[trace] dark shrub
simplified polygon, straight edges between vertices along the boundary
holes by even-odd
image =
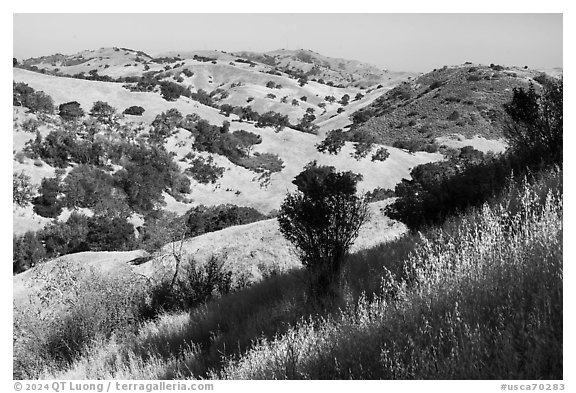
[[[18,174],[13,172],[13,203],[19,206],[24,207],[30,204],[32,200],[33,196],[35,192],[34,188],[30,182],[30,177],[23,172]]]
[[[63,120],[67,121],[71,121],[76,120],[84,116],[85,114],[81,107],[79,103],[75,101],[70,102],[59,105],[59,115]]]
[[[249,156],[251,150],[253,146],[262,142],[261,136],[251,132],[243,130],[236,130],[232,134],[239,142],[239,146],[244,150],[245,154]]]
[[[322,153],[327,152],[330,154],[338,154],[344,145],[346,140],[346,135],[342,129],[336,129],[328,132],[327,136],[323,141],[316,145],[317,150]]]
[[[380,147],[376,152],[376,153],[372,155],[371,161],[385,161],[390,155],[390,154],[386,148],[382,147]]]
[[[191,97],[191,93],[189,88],[186,88],[181,85],[180,84],[168,81],[161,81],[160,84],[160,88],[161,94],[164,99],[168,101],[173,101],[177,100],[180,96],[184,96]]]
[[[46,256],[46,252],[41,241],[34,232],[30,231],[21,236],[15,235],[13,237],[13,275],[25,271],[34,266]]]
[[[365,199],[356,196],[356,184],[360,177],[350,172],[337,173],[333,167],[319,166],[314,162],[305,167],[305,170],[298,175],[293,182],[298,188],[298,192],[287,195],[281,206],[278,218],[281,234],[294,245],[303,264],[311,274],[311,288],[313,299],[321,300],[328,298],[328,304],[338,296],[342,264],[363,223],[369,218],[368,206]]]
[[[116,113],[116,109],[114,108],[106,102],[102,101],[98,101],[94,103],[89,115],[97,119],[100,123],[107,124],[112,124]]]
[[[512,121],[505,124],[504,133],[512,149],[520,154],[531,157],[531,162],[535,164],[540,160],[562,164],[563,150],[563,79],[544,81],[542,96],[537,94],[532,83],[526,91],[522,88],[514,88],[512,101],[504,107]]]
[[[221,178],[225,171],[225,167],[219,167],[213,163],[213,159],[211,156],[206,159],[199,157],[192,160],[190,167],[185,170],[185,173],[189,174],[191,177],[200,183],[205,184],[211,183],[213,184],[220,178]]]
[[[44,178],[41,183],[39,190],[40,195],[33,200],[34,208],[34,212],[42,217],[53,218],[57,217],[62,211],[62,203],[59,198],[60,190],[60,180],[59,176],[54,178]]]
[[[92,208],[99,202],[103,200],[112,198],[113,177],[100,169],[87,165],[80,165],[73,168],[64,180],[62,185],[61,190],[64,195],[63,202],[66,207],[71,208],[79,207],[84,208]]]
[[[145,109],[143,107],[139,106],[132,106],[128,108],[127,108],[122,112],[125,114],[139,116],[141,116],[145,111]]]
[[[220,205],[212,207],[208,207],[201,205],[188,211],[185,216],[186,223],[190,236],[197,236],[206,233],[220,230],[232,226],[246,224],[263,220],[268,218],[253,208],[228,204],[226,205]]]

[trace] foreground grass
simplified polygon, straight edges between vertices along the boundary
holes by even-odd
[[[562,379],[562,210],[561,173],[556,172],[542,179],[536,186],[511,187],[507,196],[444,226],[427,232],[415,252],[406,260],[407,279],[397,279],[391,274],[384,278],[382,294],[370,301],[361,300],[335,317],[322,317],[301,322],[273,340],[261,339],[257,345],[240,358],[230,360],[222,371],[211,376],[230,379],[353,379]]]
[[[513,379],[562,378],[562,171],[552,171],[531,185],[512,185],[505,195],[438,228],[432,228],[420,234],[412,234],[352,256],[347,263],[341,303],[332,311],[316,310],[306,296],[307,283],[302,272],[273,276],[247,289],[216,299],[185,313],[165,314],[134,329],[96,337],[70,362],[37,366],[34,377],[54,379],[182,379],[186,378],[269,379],[303,378],[320,379],[411,379]]]

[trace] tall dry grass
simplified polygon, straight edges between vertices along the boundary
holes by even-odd
[[[300,322],[285,333],[272,339],[265,338],[240,358],[230,360],[220,373],[214,372],[211,376],[232,379],[290,379],[295,378],[328,379],[561,379],[563,374],[562,359],[562,171],[555,171],[547,174],[534,185],[511,185],[506,195],[439,228],[432,229],[423,234],[415,252],[406,260],[406,277],[400,280],[392,273],[383,277],[381,294],[370,300],[362,299],[335,317],[321,317]]]
[[[213,300],[188,312],[165,314],[140,326],[138,331],[98,338],[68,365],[43,371],[38,377],[53,379],[166,379],[200,378],[257,379],[261,378],[364,379],[389,378],[404,379],[487,378],[510,379],[562,378],[562,172],[557,170],[546,174],[533,184],[512,184],[505,194],[485,205],[445,224],[418,234],[413,234],[349,257],[346,268],[342,310],[330,311],[314,309],[306,295],[307,284],[301,272],[273,276],[254,286]]]

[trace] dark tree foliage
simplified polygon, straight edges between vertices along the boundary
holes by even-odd
[[[102,216],[93,216],[88,221],[88,231],[86,236],[86,240],[89,250],[96,251],[121,251],[131,249],[136,243],[134,228],[125,218]]]
[[[305,170],[298,175],[293,182],[298,187],[298,191],[287,196],[281,206],[278,218],[281,234],[294,245],[303,264],[311,273],[311,288],[313,295],[323,298],[326,296],[333,297],[337,295],[337,287],[340,281],[342,264],[345,256],[358,235],[360,228],[366,221],[369,215],[368,205],[365,199],[356,195],[356,186],[361,176],[348,172],[336,172],[333,167],[319,166],[314,162],[306,166]]]
[[[51,97],[42,91],[36,91],[24,83],[13,83],[13,106],[23,106],[29,109],[33,113],[39,112],[46,113],[53,113],[54,109],[54,104]]]
[[[89,114],[90,116],[95,118],[99,123],[110,125],[114,123],[114,117],[116,114],[116,109],[114,108],[106,102],[102,101],[96,101],[93,105]]]
[[[175,101],[181,96],[191,97],[192,95],[190,88],[186,88],[181,85],[180,84],[168,81],[161,81],[160,84],[160,92],[163,98],[168,101]]]
[[[130,115],[141,116],[145,111],[145,109],[143,107],[139,106],[132,106],[127,108],[122,112],[125,114]]]
[[[126,217],[103,215],[97,214],[91,218],[77,212],[73,212],[66,222],[56,221],[52,222],[38,232],[29,232],[21,236],[14,236],[13,245],[14,243],[13,257],[14,273],[18,273],[26,270],[43,260],[77,252],[88,251],[119,251],[131,249],[136,245],[134,227],[128,222]]]
[[[167,138],[173,134],[177,127],[179,127],[184,123],[184,119],[181,113],[177,109],[173,108],[167,111],[157,115],[155,119],[151,124],[150,137],[150,141],[154,143],[163,144]]]
[[[64,205],[69,208],[73,208],[77,207],[84,208],[91,208],[95,206],[100,202],[104,200],[113,198],[113,177],[109,174],[100,169],[87,165],[79,165],[72,169],[63,182],[61,188],[64,195],[63,200]]]
[[[323,141],[316,145],[317,150],[323,153],[327,152],[335,155],[339,153],[342,148],[345,144],[346,139],[346,135],[342,129],[336,129],[328,132],[327,136]]]
[[[24,207],[30,204],[32,200],[34,193],[34,189],[30,182],[30,177],[23,172],[19,173],[13,173],[13,203],[19,206]]]
[[[259,113],[255,111],[249,106],[243,107],[241,107],[237,106],[239,107],[234,107],[233,112],[231,113],[233,113],[240,117],[241,120],[254,121],[258,121],[260,117]]]
[[[143,145],[131,146],[127,152],[129,162],[120,170],[114,174],[115,185],[126,193],[128,203],[136,212],[145,213],[153,210],[165,202],[161,192],[170,190],[174,185],[174,180],[180,173],[177,164],[173,162],[172,155],[160,146],[153,146],[149,147]]]
[[[256,126],[259,127],[274,127],[276,131],[281,131],[285,127],[290,125],[287,114],[286,116],[276,112],[270,111],[259,116]]]
[[[105,154],[104,148],[100,142],[93,142],[78,138],[75,133],[64,129],[58,129],[50,132],[44,141],[39,133],[34,141],[27,142],[24,150],[29,157],[34,158],[41,158],[46,161],[49,165],[60,168],[64,168],[68,166],[70,162],[75,162],[83,164],[87,164],[100,165],[102,159]]]
[[[209,124],[207,121],[202,119],[195,124],[191,131],[194,136],[194,148],[198,150],[222,155],[232,160],[239,158],[243,155],[242,151],[238,145],[238,140],[231,134],[225,131],[223,128]]]
[[[251,150],[253,146],[262,142],[261,136],[251,132],[243,130],[236,130],[232,134],[239,142],[239,146],[244,150],[245,154],[249,156]]]
[[[247,207],[243,207],[230,204],[209,207],[201,205],[188,211],[185,216],[188,229],[190,236],[197,236],[206,233],[220,230],[232,226],[246,224],[266,219],[267,217],[253,208]]]
[[[227,117],[229,117],[232,112],[233,112],[234,108],[232,105],[228,104],[222,104],[220,107],[220,113],[226,116]]]
[[[360,109],[352,114],[351,119],[355,125],[361,124],[367,121],[372,117],[375,115],[375,110],[369,107],[368,107]]]
[[[529,151],[533,156],[534,161],[542,160],[562,164],[563,154],[563,79],[544,79],[542,95],[538,95],[532,82],[527,90],[520,88],[514,88],[512,101],[504,107],[512,121],[507,123],[504,129],[505,135],[511,148],[517,152],[525,154]]]
[[[202,89],[199,89],[196,93],[192,93],[188,96],[192,99],[201,103],[202,104],[209,106],[214,107],[216,106],[211,95]]]
[[[418,230],[424,226],[442,223],[448,216],[459,213],[472,206],[480,206],[491,197],[504,189],[512,177],[518,178],[531,174],[533,169],[539,169],[531,165],[531,155],[508,154],[501,156],[482,156],[482,152],[465,150],[461,155],[445,161],[424,164],[416,167],[411,171],[411,181],[404,180],[396,186],[395,193],[398,198],[385,210],[391,218],[402,221],[412,230]]]
[[[390,155],[390,154],[386,148],[382,147],[381,147],[372,155],[371,160],[372,161],[385,161]]]
[[[308,108],[307,111],[297,125],[293,126],[293,128],[298,130],[304,132],[312,134],[317,134],[320,127],[313,123],[316,117],[312,112],[314,108]]]
[[[205,159],[201,157],[197,157],[191,161],[191,166],[184,171],[191,176],[195,180],[203,184],[215,183],[219,178],[221,178],[225,171],[225,167],[219,167],[213,163],[213,158],[209,157]]]
[[[34,89],[29,86],[25,83],[18,82],[20,83],[13,82],[13,106],[24,106],[24,102],[26,97],[34,93]]]
[[[21,236],[15,235],[13,237],[13,274],[18,274],[34,266],[46,257],[46,251],[41,241],[34,232],[30,231]]]
[[[43,217],[52,218],[58,217],[62,211],[62,203],[59,197],[61,188],[60,183],[60,179],[58,176],[54,178],[44,178],[39,189],[39,196],[33,199],[34,211],[35,213]]]
[[[350,155],[357,160],[364,158],[369,154],[377,140],[373,134],[369,134],[364,132],[353,132],[350,139],[354,142],[354,152]]]
[[[73,121],[78,119],[84,116],[85,114],[81,107],[79,103],[75,101],[70,102],[59,105],[59,115],[63,120],[68,121]]]
[[[91,250],[86,241],[86,237],[88,233],[88,224],[89,218],[84,214],[73,212],[66,222],[54,221],[38,232],[37,235],[42,241],[45,247],[47,257],[52,258],[71,253]]]

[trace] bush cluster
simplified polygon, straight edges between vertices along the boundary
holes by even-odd
[[[185,219],[189,236],[197,236],[205,233],[217,231],[232,226],[246,224],[266,219],[267,217],[253,208],[247,207],[243,207],[230,204],[209,207],[201,205],[189,210],[185,215]]]
[[[13,270],[14,274],[22,272],[44,260],[51,259],[67,254],[84,251],[120,251],[133,249],[136,245],[136,239],[133,225],[129,223],[125,217],[116,217],[109,215],[95,215],[90,217],[74,212],[66,222],[54,221],[42,229],[36,232],[29,231],[23,235],[13,235]]]
[[[51,97],[42,91],[36,91],[25,83],[17,83],[13,82],[13,106],[23,106],[29,109],[33,113],[39,112],[42,113],[53,113],[54,109],[54,104]]]
[[[221,178],[225,171],[225,167],[220,167],[214,164],[212,156],[211,156],[206,159],[199,157],[194,158],[191,162],[191,166],[186,169],[185,173],[190,175],[192,178],[200,183],[205,184],[211,183],[214,184],[220,178]]]

